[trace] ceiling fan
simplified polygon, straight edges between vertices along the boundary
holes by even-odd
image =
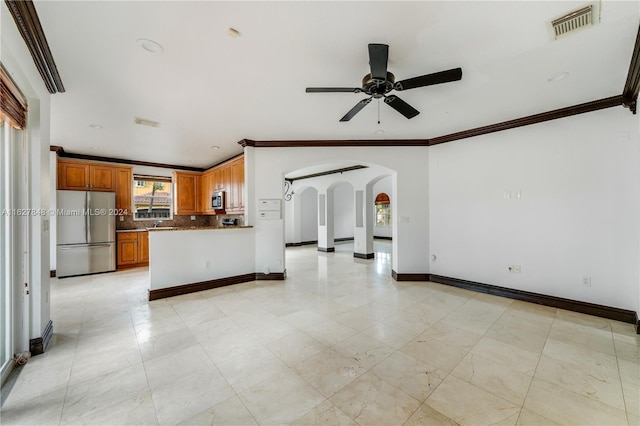
[[[370,73],[363,77],[362,87],[351,88],[341,87],[312,87],[306,88],[306,93],[337,93],[342,92],[365,93],[370,96],[357,103],[340,121],[345,122],[352,118],[374,99],[384,98],[384,102],[393,108],[409,120],[419,114],[417,110],[397,96],[389,93],[393,90],[399,91],[460,80],[462,76],[462,68],[457,68],[416,77],[396,82],[393,74],[387,70],[389,46],[384,44],[368,44]]]

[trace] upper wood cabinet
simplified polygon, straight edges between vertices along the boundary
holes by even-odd
[[[62,161],[64,160],[58,160],[58,170],[57,185],[58,189],[67,190],[89,190],[89,165],[84,163]]]
[[[229,166],[230,172],[230,179],[228,199],[228,210],[235,212],[244,210],[243,198],[244,194],[244,157],[231,162]]]
[[[200,204],[201,208],[200,212],[206,214],[215,214],[221,212],[214,210],[211,206],[211,197],[215,191],[225,191],[225,213],[243,213],[244,209],[244,155],[241,156],[203,172],[201,176],[200,187]]]
[[[115,192],[116,188],[116,167],[97,163],[85,163],[76,161],[62,160],[58,160],[58,180],[57,185],[60,190],[85,190],[111,192]]]
[[[116,167],[116,209],[123,211],[127,211],[127,214],[132,214],[132,184],[133,186],[132,177],[132,167]]]
[[[174,203],[174,213],[180,215],[191,215],[200,213],[201,202],[199,190],[201,176],[200,173],[186,172],[176,172],[174,174],[174,185],[175,190]]]

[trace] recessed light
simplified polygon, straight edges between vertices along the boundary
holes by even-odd
[[[187,161],[189,162],[188,163],[192,164],[196,163],[196,160],[192,159],[191,159]]]
[[[157,54],[161,54],[164,52],[164,48],[158,43],[152,40],[146,39],[139,39],[138,38],[137,43],[141,48],[150,53]]]
[[[228,35],[233,38],[237,38],[241,35],[239,31],[231,27],[230,26],[227,30],[227,35]]]
[[[102,125],[96,124],[90,124],[89,127],[95,129],[102,129],[103,127]]]
[[[376,135],[382,135],[386,132],[384,130],[380,129],[378,130],[377,130],[373,133]]]
[[[94,146],[90,146],[89,149],[94,151],[98,151],[99,149],[98,147]]]
[[[570,73],[568,72],[557,72],[559,73],[555,73],[549,76],[547,79],[548,82],[553,82],[561,80],[568,76],[569,76]]]
[[[213,145],[209,147],[213,150],[216,150],[220,149],[220,146]]]

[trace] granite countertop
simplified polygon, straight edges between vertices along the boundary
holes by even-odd
[[[164,227],[160,226],[155,228],[152,227],[146,228],[126,229],[116,230],[117,233],[127,232],[162,231],[177,231],[200,230],[207,230],[228,229],[253,228],[253,226],[204,226],[182,227]]]

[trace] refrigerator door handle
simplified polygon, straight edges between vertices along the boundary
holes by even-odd
[[[87,243],[91,243],[92,242],[91,231],[91,213],[90,209],[91,205],[91,201],[90,192],[86,192],[85,210],[86,216],[87,242]]]
[[[90,248],[103,247],[109,247],[112,245],[109,243],[93,243],[86,246]]]

